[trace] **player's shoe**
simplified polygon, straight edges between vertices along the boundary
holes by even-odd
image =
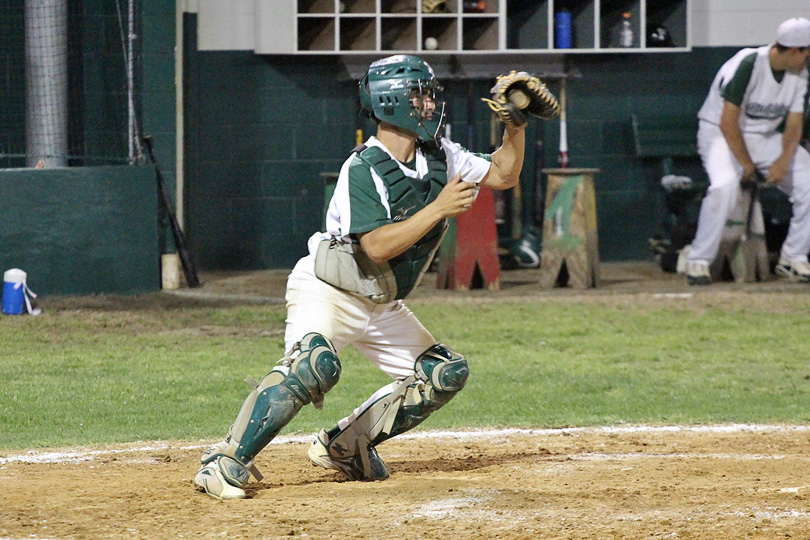
[[[246,494],[244,490],[228,482],[222,472],[221,468],[221,461],[230,459],[225,456],[221,456],[203,465],[197,473],[194,479],[194,483],[200,490],[217,499],[240,499],[245,498]]]
[[[371,470],[371,475],[367,477],[364,473],[361,457],[357,455],[351,455],[342,458],[329,451],[329,436],[324,428],[316,436],[307,453],[307,457],[316,465],[329,469],[336,470],[344,474],[348,480],[360,480],[369,481],[384,480],[389,477],[386,466],[373,446],[368,448],[368,457]]]
[[[775,268],[776,274],[788,278],[792,281],[805,282],[810,282],[810,264],[802,261],[794,261],[792,262],[781,258]]]
[[[709,285],[711,282],[711,276],[709,270],[709,265],[698,261],[687,261],[686,275],[689,285]]]

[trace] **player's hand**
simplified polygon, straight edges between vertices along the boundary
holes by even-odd
[[[743,167],[743,171],[741,177],[741,183],[743,184],[757,181],[757,171],[756,167],[752,162],[748,165]]]
[[[770,184],[775,184],[781,182],[788,174],[790,167],[790,161],[789,157],[782,154],[771,164],[765,181]]]
[[[762,184],[766,182],[765,177],[755,167],[748,173],[744,172],[740,182],[740,187],[744,190],[749,190],[755,187],[759,184]]]
[[[442,190],[436,200],[432,203],[442,219],[456,216],[469,210],[473,205],[477,188],[476,184],[459,180],[461,175],[455,175]]]

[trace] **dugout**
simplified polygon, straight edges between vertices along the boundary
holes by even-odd
[[[399,51],[398,42],[381,51],[353,50],[344,55],[315,50],[302,54],[270,54],[254,51],[250,31],[237,35],[239,42],[215,48],[200,45],[199,34],[218,29],[219,20],[203,13],[205,6],[218,6],[237,15],[265,2],[237,0],[227,5],[215,2],[167,2],[159,0],[68,0],[70,59],[76,62],[69,82],[70,140],[75,150],[68,169],[110,167],[97,180],[111,196],[142,211],[135,228],[154,222],[158,205],[130,198],[137,196],[109,179],[125,184],[140,173],[127,171],[127,70],[119,58],[130,43],[120,25],[130,3],[134,6],[134,108],[141,131],[152,134],[168,187],[182,205],[178,208],[197,267],[202,271],[290,268],[304,252],[307,237],[320,225],[324,172],[337,171],[354,144],[356,129],[371,133],[357,117],[356,79],[350,64],[359,65]],[[754,26],[747,24],[741,7],[739,25],[710,24],[729,15],[697,1],[671,0],[644,4],[675,6],[680,18],[690,13],[691,43],[677,51],[621,51],[599,42],[600,50],[585,50],[575,42],[575,50],[503,55],[498,47],[536,47],[549,29],[541,7],[552,3],[499,0],[486,3],[494,12],[459,16],[461,27],[443,16],[414,14],[390,16],[354,14],[358,39],[364,36],[365,22],[377,16],[388,32],[411,27],[402,20],[427,20],[448,39],[461,35],[471,49],[463,54],[425,53],[445,86],[454,139],[477,151],[490,152],[490,114],[480,98],[488,94],[494,72],[531,65],[567,63],[582,76],[568,81],[569,162],[572,167],[600,169],[595,185],[600,261],[648,260],[648,239],[661,229],[660,163],[652,164],[637,157],[629,121],[631,114],[694,117],[719,66],[742,46],[768,42],[779,21],[796,14],[771,5]],[[60,190],[54,177],[46,185],[30,180],[18,155],[24,138],[25,76],[23,66],[24,0],[9,0],[0,7],[1,72],[0,163],[17,198],[16,220],[36,213],[40,189]],[[527,210],[543,207],[544,179],[536,171],[557,165],[559,123],[531,123],[522,178],[524,213],[516,220],[531,225]],[[316,6],[325,13],[300,15],[300,22],[328,33],[344,15],[333,14],[335,2],[283,2],[282,13]],[[102,203],[92,190],[73,194],[63,203],[89,208],[96,221],[81,225],[102,238],[110,225],[89,205]],[[148,280],[120,291],[159,287],[159,247],[170,235],[162,229],[152,245],[154,266],[146,269]],[[21,234],[3,231],[4,250],[25,252]],[[53,266],[70,266],[72,254],[52,245]],[[686,25],[669,25],[675,39],[684,44]],[[368,6],[372,13],[380,2],[351,1],[352,9]],[[596,32],[599,26],[578,24],[579,32]],[[273,28],[284,34],[295,27],[277,23]],[[324,43],[341,43],[340,34],[330,34]],[[518,29],[494,39],[501,26]],[[4,263],[27,269],[33,281],[37,272],[18,263]],[[114,259],[99,248],[100,263]],[[559,93],[559,83],[551,80],[550,89]],[[585,0],[578,5],[595,6],[594,0]],[[382,5],[410,5],[409,0]]]
[[[635,154],[642,164],[644,175],[657,191],[656,207],[660,218],[659,228],[650,239],[650,249],[666,272],[675,272],[679,251],[693,240],[696,231],[701,202],[708,185],[708,180],[698,155],[696,137],[698,122],[696,116],[683,114],[667,116],[632,113],[630,118]],[[765,237],[771,270],[775,266],[782,243],[786,237],[791,215],[791,206],[786,195],[776,188],[758,190],[765,230]]]

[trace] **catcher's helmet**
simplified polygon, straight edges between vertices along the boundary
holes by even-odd
[[[376,61],[371,64],[367,73],[359,82],[359,89],[361,106],[373,119],[394,125],[414,133],[421,139],[433,140],[438,143],[444,128],[445,119],[444,104],[435,101],[436,92],[442,90],[431,67],[418,57],[407,55],[396,55]],[[435,110],[425,109],[423,97],[428,97],[435,106]]]

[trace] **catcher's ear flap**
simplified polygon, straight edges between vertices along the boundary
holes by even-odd
[[[369,114],[370,117],[373,113],[373,108],[372,101],[369,89],[368,80],[368,73],[359,81],[359,93],[361,108]]]

